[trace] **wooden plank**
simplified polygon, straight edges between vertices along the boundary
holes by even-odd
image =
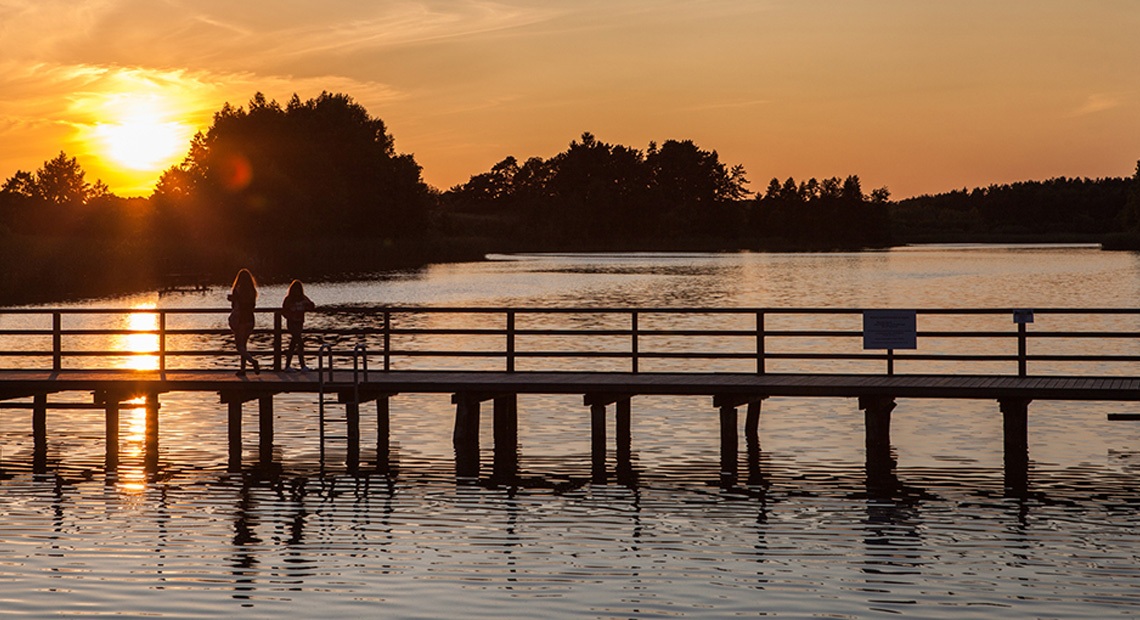
[[[453,392],[459,390],[526,392],[531,393],[570,393],[590,391],[665,394],[711,395],[719,392],[809,396],[848,396],[861,393],[894,391],[916,397],[978,398],[1019,393],[1031,398],[1140,400],[1140,379],[1117,377],[1017,377],[1009,375],[976,376],[851,374],[843,375],[716,373],[601,373],[579,372],[392,371],[370,373],[366,386],[371,393],[416,392]],[[111,391],[115,393],[185,391],[245,393],[252,399],[262,395],[283,392],[316,392],[320,386],[315,373],[263,373],[240,378],[227,369],[153,372],[90,370],[60,371],[0,371],[0,393],[7,394],[68,391]],[[352,387],[352,372],[338,370],[326,386],[344,389]]]

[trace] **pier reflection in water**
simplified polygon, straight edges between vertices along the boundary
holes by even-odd
[[[26,410],[1,410],[0,580],[6,582],[4,611],[31,615],[115,612],[179,617],[235,615],[438,617],[594,617],[867,616],[898,614],[929,618],[996,617],[1107,617],[1140,611],[1138,557],[1140,427],[1105,420],[1120,404],[1035,402],[1029,413],[1030,450],[1021,477],[1009,478],[997,404],[971,401],[900,401],[892,413],[888,446],[865,446],[865,412],[853,400],[773,398],[763,402],[755,438],[745,430],[737,478],[724,478],[715,409],[707,398],[639,397],[632,402],[629,454],[607,450],[602,483],[590,445],[590,411],[579,396],[519,396],[517,450],[496,465],[494,426],[481,424],[476,476],[458,476],[452,433],[456,405],[442,395],[401,395],[391,398],[392,439],[386,476],[374,470],[375,446],[362,441],[360,473],[321,472],[314,396],[278,395],[272,458],[283,470],[227,472],[226,406],[195,394],[163,395],[161,441],[148,470],[144,407],[122,407],[122,461],[115,474],[105,474],[101,412],[50,411],[52,434],[43,474],[33,473]],[[670,299],[749,305],[1073,306],[1095,298],[1096,305],[1125,307],[1139,272],[1134,257],[1086,250],[908,251],[866,255],[551,258],[432,268],[420,274],[367,283],[308,286],[317,303],[497,304],[522,302],[662,305]],[[159,303],[216,306],[218,299],[172,295]],[[609,403],[605,436],[618,438],[616,403]],[[361,416],[361,437],[375,437],[376,416]],[[257,428],[256,407],[243,413],[245,428]],[[344,462],[344,446],[332,445],[329,459]],[[250,446],[242,461],[256,464],[260,447]],[[276,300],[284,291],[265,286],[263,297]]]

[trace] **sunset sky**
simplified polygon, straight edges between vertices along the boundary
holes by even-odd
[[[1140,0],[517,0],[491,1],[227,0],[0,0],[0,181],[18,170],[34,171],[61,150],[78,158],[91,180],[104,179],[118,195],[148,195],[160,171],[183,159],[193,132],[207,128],[224,101],[244,105],[258,90],[284,103],[294,93],[307,100],[324,90],[349,94],[387,124],[400,152],[414,154],[428,183],[445,190],[509,155],[551,157],[587,130],[603,141],[644,149],[651,140],[691,139],[729,164],[744,164],[753,190],[763,190],[770,178],[860,175],[865,189],[887,185],[895,198],[989,184],[1064,176],[1130,176],[1140,153]]]

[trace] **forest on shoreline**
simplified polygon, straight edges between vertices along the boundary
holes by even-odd
[[[304,102],[295,95],[284,106],[257,93],[246,107],[222,106],[209,129],[195,136],[184,161],[164,172],[150,198],[118,198],[100,181],[88,182],[76,159],[62,152],[35,171],[17,171],[0,186],[0,305],[46,302],[160,288],[174,281],[225,283],[239,267],[250,267],[264,282],[342,278],[436,262],[476,260],[491,252],[546,251],[845,251],[934,242],[1096,242],[1113,249],[1140,249],[1140,161],[1133,178],[1060,178],[960,190],[893,201],[886,187],[865,191],[857,174],[819,179],[772,179],[763,190],[750,191],[746,170],[687,140],[669,140],[640,149],[606,142],[587,132],[551,159],[509,157],[445,192],[426,185],[413,155],[397,153],[387,126],[346,95],[324,93]]]

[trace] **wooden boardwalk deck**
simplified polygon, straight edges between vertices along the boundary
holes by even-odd
[[[467,371],[372,371],[358,382],[361,390],[390,393],[484,393],[664,395],[798,397],[869,397],[918,398],[1140,401],[1140,378],[1104,377],[1039,377],[954,375],[769,374],[723,373],[520,372]],[[325,372],[323,382],[316,371],[300,372],[268,371],[239,377],[231,370],[179,370],[155,371],[114,370],[0,371],[0,399],[11,399],[36,394],[75,391],[133,392],[137,395],[172,392],[245,392],[263,394],[298,392],[338,392],[355,387],[352,371]]]
[[[577,394],[589,409],[594,472],[603,480],[607,456],[606,408],[614,405],[618,468],[629,467],[631,398],[653,395],[709,397],[719,414],[722,476],[733,480],[737,465],[737,407],[747,406],[745,429],[752,455],[757,451],[761,401],[771,397],[854,398],[865,417],[868,472],[880,474],[891,467],[890,416],[897,399],[995,399],[1002,414],[1007,473],[1012,487],[1024,490],[1028,465],[1028,406],[1033,401],[1140,401],[1140,309],[1036,309],[1037,323],[1031,311],[1004,309],[930,309],[887,311],[824,308],[428,308],[354,307],[321,309],[309,334],[323,343],[315,354],[319,365],[338,371],[282,372],[285,334],[279,309],[258,311],[272,316],[272,327],[256,333],[254,353],[269,370],[237,377],[223,309],[13,309],[0,312],[0,358],[11,367],[0,371],[0,408],[31,409],[36,471],[46,469],[48,409],[104,409],[108,471],[118,466],[119,411],[131,398],[146,397],[147,468],[158,467],[159,395],[174,392],[215,393],[228,408],[229,466],[242,468],[242,405],[258,401],[259,465],[273,465],[273,397],[285,393],[320,393],[322,467],[324,462],[326,400],[345,407],[347,469],[359,467],[361,404],[376,403],[376,468],[387,471],[390,397],[410,393],[449,394],[456,409],[454,435],[457,476],[479,475],[479,404],[493,400],[495,474],[509,477],[517,463],[519,394]],[[91,402],[50,398],[64,392],[91,392]],[[157,370],[126,370],[135,361],[153,365]]]

